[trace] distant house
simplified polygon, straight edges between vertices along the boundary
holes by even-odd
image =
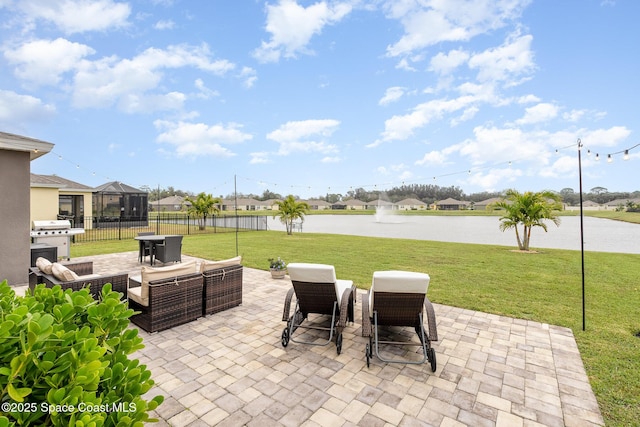
[[[474,205],[474,209],[477,210],[486,210],[488,206],[493,204],[502,200],[501,198],[495,197],[494,198],[490,198],[482,201],[476,202]]]
[[[345,209],[352,210],[362,210],[366,209],[366,203],[356,199],[351,199],[343,202],[345,207]]]
[[[366,209],[373,209],[371,210],[380,209],[388,209],[390,210],[397,209],[396,205],[389,201],[382,199],[377,199],[366,204]]]
[[[174,195],[149,203],[150,209],[156,211],[160,212],[167,211],[179,211],[184,210],[185,206],[184,197],[180,196]],[[187,202],[187,206],[191,204]]]
[[[633,199],[619,199],[613,200],[604,204],[605,209],[614,209],[622,207],[626,208],[627,207],[629,202],[636,204],[640,204],[640,198],[637,198]]]
[[[331,209],[331,204],[323,200],[319,199],[310,199],[306,201],[309,205],[311,210],[320,210]]]
[[[414,198],[407,198],[396,203],[397,209],[402,210],[425,210],[428,208],[426,203]]]
[[[467,208],[469,202],[463,201],[459,201],[455,199],[451,198],[446,199],[441,201],[436,202],[435,205],[437,210],[463,210]]]
[[[264,203],[252,198],[239,198],[237,199],[231,198],[222,200],[221,211],[227,211],[232,212],[236,210],[241,211],[253,211],[260,210]]]
[[[92,213],[92,198],[93,188],[55,175],[40,175],[31,173],[30,178],[30,189],[31,206],[30,221],[64,219],[71,221],[72,227],[92,228],[91,222],[85,225],[85,213]]]

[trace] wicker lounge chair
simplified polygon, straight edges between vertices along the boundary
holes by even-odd
[[[202,273],[204,282],[203,295],[203,315],[208,315],[232,308],[242,304],[243,283],[243,267],[241,264],[241,256],[226,260],[218,261],[202,261],[200,270]]]
[[[64,289],[79,290],[88,285],[94,298],[98,299],[103,286],[107,283],[112,283],[112,290],[122,293],[122,299],[125,300],[127,295],[127,285],[128,273],[123,273],[103,275],[93,274],[93,261],[84,262],[61,264],[65,267],[74,272],[77,277],[71,280],[65,280],[44,272],[37,267],[31,267],[29,274],[29,289],[33,292],[37,284],[44,283],[46,287],[51,288],[56,285],[60,285]]]
[[[195,261],[168,267],[156,268],[142,266],[141,275],[129,278],[129,287],[128,291],[129,307],[137,312],[131,318],[132,322],[148,332],[154,332],[174,327],[197,319],[202,316],[203,278],[201,273],[196,271]]]
[[[287,267],[293,286],[286,295],[282,321],[288,322],[281,335],[282,346],[287,347],[289,340],[298,343],[314,345],[327,345],[333,340],[334,332],[336,336],[336,350],[340,355],[342,347],[342,331],[348,321],[353,322],[354,318],[355,288],[351,280],[337,280],[334,267],[330,265],[301,263],[290,263]],[[294,339],[293,334],[298,328],[329,331],[329,338],[325,341]],[[310,314],[315,314],[331,316],[329,327],[318,326],[321,324],[317,322],[302,325]],[[290,307],[294,293],[296,297],[295,313],[290,317]]]
[[[436,358],[435,351],[431,346],[431,341],[438,341],[434,309],[426,295],[430,279],[427,274],[401,271],[374,271],[371,289],[363,298],[362,309],[362,335],[369,338],[369,342],[366,346],[365,353],[368,367],[374,353],[382,361],[388,363],[398,363],[421,364],[429,360],[433,373],[436,369]],[[402,359],[393,359],[380,356],[380,344],[404,346],[422,346],[422,360]],[[379,328],[384,326],[413,327],[418,335],[419,343],[412,341],[380,341]],[[428,335],[424,328],[423,321],[424,311],[427,315],[429,330]]]

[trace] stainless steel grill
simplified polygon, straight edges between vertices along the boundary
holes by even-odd
[[[33,230],[29,233],[33,239],[33,243],[39,243],[46,244],[57,247],[58,257],[70,259],[70,245],[72,236],[78,234],[83,234],[85,231],[81,228],[71,228],[71,222],[68,220],[47,220],[43,221],[33,221]]]

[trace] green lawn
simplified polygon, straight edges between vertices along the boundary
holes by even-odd
[[[301,233],[288,236],[283,232],[265,231],[261,232],[242,232],[237,235],[238,253],[243,256],[244,266],[268,270],[268,258],[280,256],[287,262],[313,262],[334,264],[339,278],[352,279],[360,288],[368,288],[374,270],[396,269],[426,272],[432,277],[428,295],[433,302],[568,327],[573,330],[589,377],[607,425],[612,426],[638,425],[640,418],[640,338],[636,335],[640,333],[640,286],[638,274],[640,255],[585,252],[586,290],[586,331],[582,331],[581,268],[580,251],[544,249],[534,254],[515,253],[511,247],[433,242],[429,241]],[[185,254],[212,259],[221,259],[236,256],[236,233],[185,236],[182,248]],[[137,242],[132,240],[72,245],[72,256],[76,256],[137,250]]]

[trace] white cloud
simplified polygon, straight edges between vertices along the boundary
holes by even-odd
[[[396,101],[400,99],[404,95],[406,88],[396,86],[388,88],[385,92],[385,94],[378,103],[380,105],[386,105]]]
[[[173,100],[174,107],[178,108],[182,105],[176,102],[177,98],[170,94],[149,94],[148,92],[155,90],[163,79],[163,69],[192,67],[218,75],[223,75],[234,68],[234,64],[224,60],[211,60],[208,47],[204,45],[197,47],[182,45],[174,45],[165,49],[149,48],[137,56],[131,59],[119,59],[115,57],[103,58],[97,61],[81,61],[77,66],[73,96],[73,102],[76,107],[81,108],[93,107],[97,108],[110,106],[114,104],[124,107],[131,105],[130,99],[137,99],[159,97],[164,97],[165,101]],[[165,109],[170,106],[168,102],[158,104],[159,109]],[[151,111],[156,109],[152,102],[145,102]],[[140,108],[134,110],[141,112]]]
[[[570,122],[577,122],[586,114],[586,110],[578,110],[574,109],[569,112],[564,113],[563,115],[563,119]]]
[[[60,30],[66,34],[80,33],[90,31],[103,31],[128,25],[127,20],[132,10],[128,3],[116,2],[109,0],[22,0],[16,3],[18,8],[25,13],[30,21],[44,20],[54,23]]]
[[[267,152],[253,152],[251,153],[250,154],[251,158],[249,162],[251,164],[264,164],[269,163],[269,153]]]
[[[273,140],[279,144],[278,154],[283,155],[287,155],[296,152],[309,152],[334,153],[338,151],[336,146],[323,141],[323,138],[330,137],[340,124],[337,120],[326,119],[324,120],[309,120],[288,122],[278,128],[278,129],[267,134],[267,139]]]
[[[516,120],[516,123],[522,125],[539,123],[548,121],[557,117],[559,108],[555,105],[550,103],[540,103],[536,105],[525,109],[525,115],[520,119]]]
[[[6,50],[4,54],[10,64],[17,64],[14,73],[18,78],[40,85],[58,85],[64,73],[74,70],[81,59],[95,53],[94,49],[86,45],[69,41],[60,37],[54,40],[37,40],[28,42],[13,50]]]
[[[0,90],[0,128],[19,130],[22,126],[51,119],[56,114],[56,109],[54,105],[44,103],[38,98],[28,95],[22,95],[12,91]]]
[[[238,144],[253,138],[250,134],[241,131],[242,126],[235,123],[209,125],[202,123],[173,122],[160,120],[155,120],[154,125],[159,132],[160,132],[156,139],[157,142],[173,146],[175,155],[179,157],[195,157],[205,155],[210,155],[214,157],[230,157],[236,155],[231,151],[224,145],[229,145]]]
[[[509,186],[507,183],[513,182],[519,177],[523,175],[522,171],[516,168],[493,168],[485,172],[484,171],[474,172],[470,175],[466,181],[470,184],[480,187],[485,191],[498,191]]]
[[[250,67],[244,66],[239,74],[239,78],[243,80],[245,82],[243,83],[246,88],[250,88],[253,87],[258,78],[257,79],[256,70]]]
[[[441,165],[445,164],[447,157],[445,153],[441,151],[432,151],[425,154],[422,159],[415,162],[415,164],[420,166],[429,165]]]
[[[308,54],[312,52],[307,46],[314,35],[320,34],[325,26],[334,24],[342,19],[351,12],[352,8],[348,2],[330,3],[323,1],[315,3],[305,8],[293,0],[281,0],[275,5],[267,4],[267,21],[265,30],[272,35],[268,42],[263,41],[260,47],[253,52],[253,56],[260,62],[277,62],[281,56],[288,58],[294,57],[299,53]]]
[[[467,108],[474,102],[476,98],[471,96],[462,96],[451,100],[437,99],[420,104],[414,108],[412,112],[404,115],[396,115],[385,121],[385,129],[382,134],[381,138],[366,147],[374,147],[379,145],[384,142],[398,140],[404,140],[412,136],[415,130],[424,126],[433,120],[442,118],[444,114]]]
[[[384,7],[388,18],[400,20],[404,28],[404,35],[394,44],[387,47],[387,56],[400,56],[410,54],[415,51],[446,41],[466,41],[479,34],[503,27],[507,22],[519,17],[523,9],[529,4],[531,0],[471,0],[437,1],[428,2],[407,0],[401,1],[387,0]]]
[[[446,54],[441,52],[440,52],[431,59],[429,70],[441,74],[446,74],[450,73],[455,69],[466,62],[470,56],[467,52],[460,50],[453,50]]]
[[[497,81],[504,81],[511,85],[518,84],[516,77],[526,76],[535,70],[535,65],[531,49],[532,35],[527,35],[521,36],[516,34],[512,36],[502,45],[471,56],[468,63],[470,68],[478,70],[477,78],[480,82]]]
[[[175,22],[171,20],[159,20],[154,26],[154,28],[158,30],[170,30],[174,28],[175,28]]]

